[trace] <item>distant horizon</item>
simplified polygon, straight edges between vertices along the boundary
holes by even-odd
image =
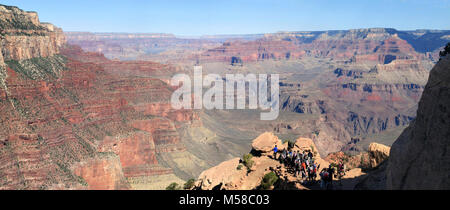
[[[139,0],[122,1],[118,0],[105,0],[89,1],[85,0],[71,1],[43,0],[39,1],[27,0],[3,0],[1,4],[15,6],[23,10],[37,12],[41,22],[49,22],[68,32],[115,33],[128,33],[132,34],[143,33],[155,33],[170,34],[180,37],[190,37],[232,35],[250,35],[282,32],[315,31],[334,31],[367,28],[392,28],[400,31],[431,30],[450,30],[450,0],[376,0],[360,0],[356,1],[348,0],[337,1],[329,0],[308,1],[304,0],[282,0],[278,1],[262,0],[245,0],[211,1],[193,0],[189,1],[179,0],[168,1],[156,0],[149,1]]]
[[[259,35],[270,34],[283,33],[306,32],[314,32],[337,31],[344,31],[364,29],[378,29],[376,28],[385,29],[392,29],[403,32],[409,32],[425,30],[428,31],[437,31],[435,32],[444,31],[450,31],[450,29],[440,29],[426,28],[422,28],[406,30],[402,30],[394,28],[375,27],[371,27],[369,28],[357,28],[341,29],[319,30],[312,31],[304,30],[283,31],[279,31],[263,33],[236,34],[211,34],[189,35],[182,35],[170,33],[162,32],[122,32],[118,31],[114,32],[108,31],[94,31],[96,32],[90,31],[67,31],[62,28],[63,32],[66,33],[81,33],[104,34],[152,34],[157,35],[155,34],[168,35],[172,35],[176,37],[191,37],[214,36],[236,36]]]

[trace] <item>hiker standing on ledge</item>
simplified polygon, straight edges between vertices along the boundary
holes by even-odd
[[[274,151],[273,155],[273,159],[276,159],[276,155],[278,151],[277,145],[276,144],[274,148],[273,149],[273,153]]]

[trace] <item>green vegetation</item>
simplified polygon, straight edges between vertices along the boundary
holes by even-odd
[[[30,19],[26,16],[24,15],[22,10],[14,6],[1,5],[3,6],[8,10],[14,14],[14,18],[10,19],[9,18],[5,18],[0,20],[0,28],[5,29],[15,29],[28,30],[35,31],[42,30],[46,31],[48,30],[44,27],[40,25],[36,25],[32,23]],[[25,33],[23,32],[15,32],[12,34],[17,35],[45,35],[44,33],[38,32]],[[17,9],[22,11],[22,12],[15,12]]]
[[[80,136],[75,133],[74,132],[74,136],[78,141],[78,143],[83,149],[87,154],[84,155],[91,157],[94,157],[95,151],[95,149],[87,142]]]
[[[178,185],[180,184],[178,184],[174,182],[172,183],[166,187],[166,190],[181,190],[181,186]]]
[[[30,118],[30,116],[31,112],[29,108],[28,108],[23,104],[22,104],[20,100],[16,98],[13,98],[9,100],[13,103],[15,109],[20,115],[21,116],[25,118]]]
[[[45,57],[47,58],[41,57],[33,58],[19,61],[15,60],[6,60],[5,62],[9,67],[20,75],[24,78],[34,80],[40,79],[48,81],[48,80],[58,78],[60,77],[62,71],[66,69],[64,66],[67,60],[64,56],[58,55],[50,57]]]
[[[73,176],[77,182],[84,186],[88,186],[88,183],[80,176],[75,175]]]
[[[185,183],[183,188],[186,190],[191,189],[193,186],[194,188],[195,180],[196,179],[190,179]]]
[[[269,172],[271,173],[267,173],[263,178],[260,185],[261,189],[267,190],[271,188],[271,186],[272,186],[277,182],[279,178],[278,177],[274,172]]]
[[[240,164],[237,166],[237,170],[241,170],[243,166],[244,165]]]
[[[253,157],[253,155],[251,154],[245,154],[243,157],[243,165],[245,165],[248,169],[249,171],[252,166],[253,166],[254,162],[255,161],[251,160]]]

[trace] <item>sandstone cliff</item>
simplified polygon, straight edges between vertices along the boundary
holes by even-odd
[[[60,48],[65,42],[65,37],[61,29],[49,23],[40,23],[37,12],[27,12],[13,6],[0,5],[0,46],[4,60],[22,60],[37,57],[47,57],[52,56],[58,53]]]
[[[52,56],[58,53],[61,46],[65,44],[65,37],[61,29],[49,23],[39,23],[38,13],[24,11],[16,7],[3,5],[0,4],[0,75],[0,88],[5,89],[6,87],[5,80],[7,76],[5,61],[12,60],[18,61],[38,57],[47,57]]]
[[[386,174],[387,178],[387,189],[450,189],[450,155],[449,151],[450,147],[450,59],[448,55],[435,65],[435,67],[431,70],[429,79],[420,101],[416,119],[401,135],[393,144],[391,150]]]

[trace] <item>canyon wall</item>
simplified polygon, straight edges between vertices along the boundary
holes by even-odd
[[[446,56],[431,70],[429,79],[420,100],[416,118],[394,143],[390,151],[390,155],[386,173],[387,179],[387,189],[450,189],[450,155],[449,151],[450,145],[450,57]]]
[[[0,101],[2,112],[1,120],[3,129],[0,133],[1,144],[0,161],[7,163],[0,167],[0,173],[4,178],[0,183],[0,188],[5,189],[135,189],[141,185],[129,181],[137,177],[151,182],[160,176],[167,176],[170,181],[182,182],[169,167],[161,165],[157,159],[158,154],[185,151],[185,147],[181,142],[177,129],[199,118],[189,110],[171,110],[169,100],[173,89],[164,82],[156,78],[124,76],[115,72],[116,67],[100,54],[85,53],[76,47],[61,48],[60,55],[28,59],[7,63],[6,89],[0,90]],[[142,63],[143,68],[138,68],[137,72],[151,72],[151,65],[157,71],[165,71],[162,66]],[[59,69],[53,74],[50,68],[43,68],[42,64]],[[39,77],[28,74],[34,70]]]
[[[91,52],[98,52],[104,54],[108,59],[131,60],[147,60],[168,63],[175,63],[196,60],[197,54],[206,49],[219,46],[219,41],[213,38],[209,39],[178,38],[171,34],[143,33],[138,34],[118,33],[100,33],[78,32],[65,32],[69,44],[80,46],[83,50]]]
[[[0,163],[0,189],[161,189],[166,186],[155,186],[160,182],[166,185],[171,181],[183,182],[169,166],[161,164],[158,160],[158,155],[182,152],[186,150],[177,131],[180,127],[198,120],[197,115],[189,110],[172,110],[170,106],[170,95],[174,89],[159,78],[172,74],[174,69],[169,66],[151,62],[129,61],[125,62],[109,60],[100,53],[88,53],[75,46],[67,46],[61,30],[50,24],[41,24],[36,13],[23,11],[15,7],[0,6],[2,30],[1,55],[2,85],[0,89],[0,125]]]
[[[19,9],[19,8],[11,6],[0,5],[0,25],[1,27],[0,44],[3,60],[21,60],[39,57],[48,57],[59,53],[59,49],[65,42],[65,37],[61,29],[49,23],[40,23],[37,12],[27,12]]]
[[[367,29],[358,29],[335,31],[299,32],[282,32],[271,34],[267,34],[262,38],[254,41],[240,42],[224,42],[221,47],[211,49],[203,53],[200,58],[203,62],[220,61],[232,62],[238,58],[245,62],[252,62],[260,60],[275,59],[297,59],[305,56],[322,57],[345,60],[349,62],[366,63],[381,63],[386,64],[397,59],[420,59],[429,58],[436,59],[436,56],[430,56],[433,51],[445,45],[446,41],[445,36],[450,34],[450,31],[425,31],[420,36],[413,32],[405,31],[398,31],[394,29],[384,28],[371,28]],[[426,39],[430,39],[429,34],[433,34],[434,40],[426,40],[433,43],[434,48],[423,51],[422,42]]]

